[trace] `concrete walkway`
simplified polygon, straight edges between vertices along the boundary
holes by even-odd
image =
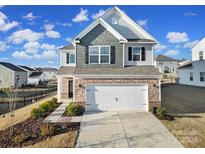
[[[59,122],[59,120],[62,116],[65,111],[66,107],[69,103],[71,101],[64,101],[58,108],[47,117],[44,121],[47,122],[56,123],[54,122]]]
[[[82,120],[76,147],[82,147],[88,148],[86,147],[99,148],[176,148],[183,147],[179,141],[164,127],[158,119],[148,112],[141,112],[128,111],[124,112],[107,112],[91,113],[87,113],[84,115]]]
[[[82,118],[82,116],[68,117],[62,117],[62,116],[65,111],[67,106],[72,100],[69,101],[68,99],[67,101],[63,101],[63,103],[53,112],[43,121],[46,122],[54,123],[59,122],[81,122]]]

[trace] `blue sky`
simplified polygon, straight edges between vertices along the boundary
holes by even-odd
[[[59,53],[57,49],[68,44],[70,39],[76,35],[92,22],[96,16],[102,15],[104,11],[113,6],[0,6],[0,61],[4,61],[31,66],[52,66],[56,67],[59,66]],[[205,36],[205,29],[204,31],[205,23],[205,6],[117,6],[121,9],[130,17],[159,41],[160,45],[155,48],[155,55],[164,54],[176,58],[191,58],[191,52],[190,48]]]

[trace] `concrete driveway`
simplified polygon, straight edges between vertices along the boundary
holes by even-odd
[[[82,120],[76,147],[86,148],[139,148],[166,148],[175,147],[173,148],[183,147],[175,137],[163,126],[159,120],[154,117],[151,113],[147,112],[121,111],[123,112],[109,112],[87,113],[84,115]]]

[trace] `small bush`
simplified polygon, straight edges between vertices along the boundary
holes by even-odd
[[[167,112],[166,108],[161,107],[157,107],[157,110],[156,111],[159,116],[164,116]]]
[[[31,113],[31,117],[35,119],[39,118],[41,116],[40,112],[38,108],[33,108],[35,109],[32,109]]]
[[[45,126],[40,128],[40,132],[41,136],[48,136],[50,133],[50,129],[48,125]]]
[[[74,104],[73,102],[70,102],[68,106],[66,108],[66,113],[70,116],[77,116],[83,114],[84,110],[82,106]]]
[[[20,134],[18,135],[14,138],[14,140],[15,144],[19,145],[24,141],[24,137]]]
[[[50,100],[46,102],[49,106],[50,109],[54,108],[56,104],[53,100]]]
[[[57,100],[59,99],[55,98],[50,99],[56,103],[59,101]]]
[[[39,109],[42,114],[43,113],[47,112],[51,109],[50,105],[46,102],[42,104],[39,106]]]

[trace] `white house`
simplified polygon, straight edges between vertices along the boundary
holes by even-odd
[[[30,74],[29,79],[29,84],[36,85],[37,85],[41,82],[43,82],[47,80],[45,73],[41,72],[32,72],[34,73]]]
[[[201,41],[192,48],[192,61],[185,64],[178,68],[179,84],[190,85],[196,86],[205,87],[205,39],[204,37]]]
[[[172,76],[177,76],[178,60],[164,55],[158,55],[156,59],[156,64],[155,64],[157,68],[159,68],[160,73],[168,73],[174,75]]]
[[[18,88],[23,86],[27,84],[28,81],[27,76],[27,72],[21,68],[17,66],[10,63],[2,62],[0,62],[0,88],[16,87]]]
[[[52,68],[46,67],[48,68],[43,68],[42,71],[46,76],[46,79],[49,80],[55,80],[57,75],[58,69],[54,68]]]

